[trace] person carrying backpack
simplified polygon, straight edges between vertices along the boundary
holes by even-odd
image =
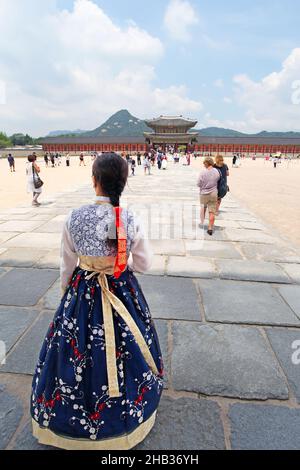
[[[219,171],[214,168],[214,161],[212,157],[208,157],[204,160],[203,164],[205,168],[201,173],[198,180],[198,186],[200,189],[200,198],[201,210],[200,217],[201,221],[200,225],[201,229],[204,225],[206,213],[208,210],[209,214],[209,223],[207,231],[208,235],[212,236],[214,231],[215,217],[217,208],[218,194],[218,184],[221,177]]]
[[[216,215],[218,215],[222,201],[222,199],[226,196],[229,191],[228,182],[228,178],[230,175],[229,169],[227,165],[228,164],[225,164],[223,156],[219,155],[215,158],[215,163],[214,168],[216,168],[219,172],[221,177],[218,184],[218,194],[217,211]]]

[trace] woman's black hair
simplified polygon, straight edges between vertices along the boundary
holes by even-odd
[[[115,153],[106,153],[96,159],[93,165],[93,175],[96,181],[100,186],[105,196],[109,197],[112,205],[115,207],[119,207],[120,203],[120,198],[125,188],[128,178],[128,164],[122,157]]]
[[[96,159],[93,165],[93,175],[96,181],[100,186],[105,196],[109,197],[112,205],[115,207],[120,207],[120,198],[125,188],[128,178],[128,163],[122,157],[115,153],[106,153]],[[110,244],[115,247],[118,245],[118,235],[116,229],[116,225],[115,223],[109,228],[108,235],[108,239]]]
[[[29,155],[28,158],[28,162],[33,163],[35,162],[37,158],[36,157],[35,155]]]

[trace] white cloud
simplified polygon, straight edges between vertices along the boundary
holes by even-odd
[[[155,89],[153,94],[156,106],[160,108],[163,114],[180,114],[188,113],[196,115],[203,107],[201,103],[194,100],[188,99],[187,94],[187,90],[185,86],[172,86],[167,89]]]
[[[220,79],[215,80],[214,85],[215,87],[220,88],[224,88],[224,83],[223,79],[219,78]]]
[[[241,119],[217,119],[209,113],[205,114],[201,124],[202,127],[221,127],[234,129],[248,133],[255,133],[263,130],[272,131],[300,131],[300,48],[294,49],[283,63],[280,71],[271,73],[263,78],[259,81],[252,80],[248,75],[242,74],[234,77],[234,92],[232,97],[225,96],[222,102],[233,105]]]
[[[106,58],[110,60],[113,58],[124,61],[137,59],[140,61],[154,60],[161,56],[163,52],[163,47],[159,39],[153,37],[148,33],[132,23],[125,29],[116,26],[103,10],[90,0],[76,0],[73,12],[63,11],[51,18],[53,28],[58,34],[62,46],[69,51],[74,50],[75,56],[78,49],[84,54],[95,54],[95,59],[100,58]]]
[[[195,10],[189,1],[185,0],[171,0],[167,8],[165,15],[164,21],[164,25],[167,31],[173,39],[184,42],[189,42],[191,39],[191,28],[199,23],[199,19]]]
[[[295,85],[300,78],[300,48],[295,48],[283,63],[280,71],[271,73],[263,78],[259,81],[253,81],[246,75],[239,75],[234,78],[236,98],[237,103],[245,110],[245,120],[248,124],[249,129],[254,131],[261,130],[280,130],[284,131],[293,130],[300,130],[300,106],[294,98],[299,92]]]
[[[170,86],[163,89],[155,87],[156,74],[155,67],[164,54],[164,47],[160,40],[131,22],[124,27],[115,24],[104,11],[91,0],[75,0],[73,10],[59,10],[57,0],[48,0],[44,2],[37,0],[0,0],[0,29],[1,33],[0,52],[0,81],[6,82],[6,106],[0,106],[0,129],[11,133],[17,130],[29,132],[35,135],[41,135],[55,128],[71,129],[80,127],[86,129],[94,128],[112,113],[122,108],[126,108],[142,117],[149,117],[166,111],[183,114],[189,114],[201,109],[201,103],[191,100],[184,86]]]

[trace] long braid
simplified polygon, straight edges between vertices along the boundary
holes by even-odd
[[[111,203],[113,206],[114,207],[119,207],[120,205],[120,195],[117,193],[112,193],[109,195]]]
[[[128,177],[128,166],[127,162],[123,160],[123,158],[116,154],[110,153],[97,158],[94,163],[93,168],[93,175],[100,186],[104,194],[110,198],[111,205],[115,208],[120,206],[120,198],[126,185]],[[109,238],[116,244],[118,243],[116,228],[116,223],[113,228],[111,227]]]

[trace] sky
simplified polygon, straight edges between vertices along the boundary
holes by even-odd
[[[36,137],[45,135],[54,130],[95,129],[119,109],[127,109],[138,118],[152,118],[161,114],[180,115],[199,120],[198,127],[225,127],[247,132],[300,130],[300,2],[292,0],[153,0],[0,0],[0,130],[10,135],[15,132],[28,133]]]

